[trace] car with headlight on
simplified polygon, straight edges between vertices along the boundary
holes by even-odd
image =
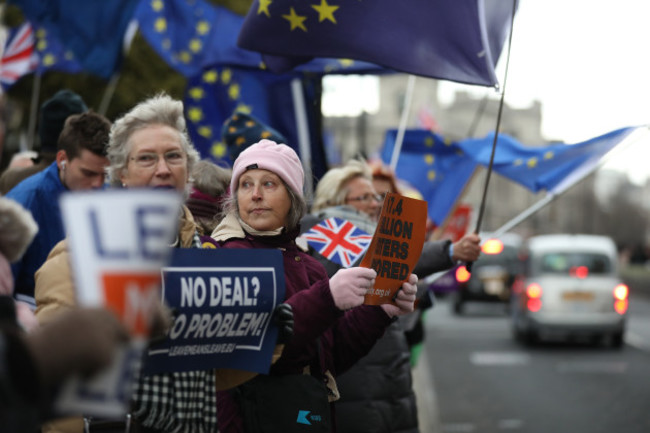
[[[522,271],[522,263],[520,255],[523,239],[515,233],[506,233],[496,237],[482,234],[481,254],[468,270],[467,266],[460,266],[456,268],[454,274],[456,282],[456,289],[454,293],[452,302],[453,310],[456,314],[463,314],[466,304],[472,302],[483,302],[500,303],[506,307],[509,305],[512,287],[517,277]]]
[[[613,347],[622,347],[625,332],[629,290],[619,277],[617,248],[611,238],[598,235],[556,234],[534,236],[528,239],[525,245],[524,273],[514,286],[511,302],[511,313],[513,333],[517,340],[527,343],[535,343],[541,338],[588,338],[595,342],[608,340]]]

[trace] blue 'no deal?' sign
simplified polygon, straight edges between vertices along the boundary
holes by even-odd
[[[174,322],[165,340],[152,346],[145,360],[145,372],[149,374],[161,372],[202,370],[218,368],[233,368],[268,374],[278,330],[271,320],[273,309],[284,300],[284,275],[281,252],[277,250],[253,249],[175,249],[170,266],[162,268],[162,288],[164,300],[174,310]]]

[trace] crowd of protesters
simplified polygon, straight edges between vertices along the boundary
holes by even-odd
[[[370,235],[374,233],[384,194],[401,192],[393,175],[385,169],[374,172],[366,161],[354,160],[328,171],[318,184],[312,205],[305,196],[302,161],[280,133],[246,113],[234,113],[225,123],[221,134],[233,164],[226,168],[200,158],[187,133],[182,103],[163,93],[142,101],[113,122],[87,108],[80,96],[64,89],[43,104],[39,115],[41,152],[28,168],[10,168],[0,179],[6,194],[0,200],[0,264],[2,271],[2,331],[0,338],[0,422],[11,431],[200,432],[228,432],[287,431],[274,414],[306,378],[314,378],[327,409],[320,424],[328,432],[418,432],[417,411],[410,370],[409,317],[420,317],[415,304],[427,305],[428,290],[417,279],[453,266],[458,261],[476,261],[480,252],[478,235],[467,235],[457,242],[426,241],[420,258],[391,303],[376,306],[364,304],[365,293],[375,284],[376,271],[355,264],[346,268],[331,261],[300,241],[299,234],[330,216],[345,219]],[[90,375],[108,364],[112,353],[129,338],[122,326],[107,310],[98,311],[77,307],[66,236],[58,203],[62,192],[109,188],[163,188],[181,192],[185,202],[179,211],[177,236],[170,248],[273,249],[281,251],[284,273],[285,296],[272,314],[279,331],[269,373],[264,375],[242,370],[220,369],[137,375],[128,418],[113,420],[90,420],[82,413],[60,421],[50,409],[60,385],[72,374]],[[264,411],[254,397],[267,392],[277,395]],[[169,323],[169,312],[161,306],[157,323]],[[8,230],[5,221],[15,221],[15,228]]]

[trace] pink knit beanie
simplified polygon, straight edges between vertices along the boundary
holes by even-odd
[[[240,153],[234,163],[232,175],[232,180],[230,184],[230,193],[234,194],[237,187],[240,176],[246,171],[252,169],[264,169],[273,172],[286,182],[293,191],[302,197],[303,193],[304,173],[300,159],[294,150],[285,144],[279,144],[271,140],[263,139],[260,141],[250,146]]]

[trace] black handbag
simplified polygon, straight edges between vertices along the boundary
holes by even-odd
[[[328,396],[329,391],[325,383],[324,377],[316,377],[310,374],[290,374],[279,376],[260,375],[249,381],[237,387],[234,391],[242,411],[245,433],[330,433],[332,425],[330,407]],[[320,368],[312,366],[311,372],[320,372]]]

